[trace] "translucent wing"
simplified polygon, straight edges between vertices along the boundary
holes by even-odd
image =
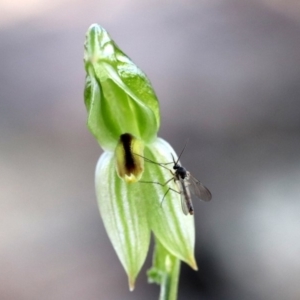
[[[207,202],[211,200],[212,198],[211,192],[199,181],[194,177],[190,174],[189,175],[187,179],[187,181],[191,184],[188,186],[190,186],[192,193],[198,197],[200,199]]]
[[[181,202],[182,210],[185,215],[189,214],[193,215],[194,213],[194,211],[191,196],[189,188],[189,183],[184,179],[179,178],[177,181],[178,181],[178,184],[180,184]]]
[[[183,213],[186,215],[190,214],[189,213],[189,208],[187,204],[187,203],[183,189],[183,187],[184,181],[182,180],[176,180],[176,183],[180,192],[181,201],[181,205]]]
[[[181,202],[182,210],[185,215],[188,215],[189,213],[189,207],[188,209],[187,204],[186,202],[183,194],[181,194]]]

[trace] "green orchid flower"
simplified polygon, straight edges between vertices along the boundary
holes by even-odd
[[[110,240],[128,276],[130,290],[133,290],[136,278],[147,256],[152,231],[155,238],[155,251],[152,268],[148,273],[149,281],[161,284],[161,299],[176,299],[180,261],[184,261],[194,269],[198,269],[194,257],[195,231],[193,216],[182,214],[180,194],[172,191],[165,193],[169,188],[177,190],[172,174],[163,163],[171,163],[172,157],[177,158],[176,153],[166,141],[157,137],[160,123],[159,106],[157,98],[147,77],[118,47],[110,37],[105,29],[95,24],[90,26],[86,35],[84,59],[86,74],[86,80],[84,96],[88,115],[87,126],[104,150],[97,164],[95,178],[96,192],[100,213]]]

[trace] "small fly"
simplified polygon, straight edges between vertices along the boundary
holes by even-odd
[[[181,156],[184,151],[187,144],[186,143],[178,158],[176,162],[171,152],[173,162],[167,163],[158,163],[148,159],[144,158],[147,162],[151,162],[169,170],[173,176],[169,180],[164,183],[139,181],[145,183],[154,183],[159,185],[164,186],[174,179],[180,191],[178,191],[170,187],[168,189],[164,195],[162,202],[170,190],[179,193],[181,196],[181,202],[182,210],[185,215],[189,214],[192,215],[194,214],[194,210],[192,202],[190,190],[196,196],[200,199],[207,202],[211,200],[212,198],[211,192],[201,182],[191,175],[189,171],[178,163]],[[173,171],[166,167],[164,167],[169,164],[173,164]]]

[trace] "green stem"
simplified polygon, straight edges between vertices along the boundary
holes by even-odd
[[[161,286],[159,300],[176,300],[177,298],[178,286],[179,280],[180,264],[180,260],[168,252],[156,238],[155,242],[156,242],[154,254],[153,259],[153,264],[152,268],[148,272],[148,281],[151,283],[156,283]]]
[[[165,274],[164,279],[161,284],[161,287],[159,300],[176,300],[177,298],[178,286],[179,280],[180,262],[179,260],[175,258],[175,259],[171,272],[167,274]]]

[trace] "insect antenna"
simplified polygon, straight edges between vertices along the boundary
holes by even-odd
[[[175,163],[175,159],[172,153],[171,154],[174,166],[177,165],[178,161],[176,162]]]
[[[180,158],[184,151],[188,143],[189,139],[187,139],[183,148],[179,156],[178,157],[177,161],[175,162],[173,155],[171,153],[173,160],[175,165],[176,164],[177,165],[180,159]]]
[[[160,166],[168,170],[170,170],[169,168],[164,165],[172,164],[174,162],[166,163],[159,163],[152,160],[136,153],[133,153],[133,154],[143,158],[146,162],[149,162]]]

